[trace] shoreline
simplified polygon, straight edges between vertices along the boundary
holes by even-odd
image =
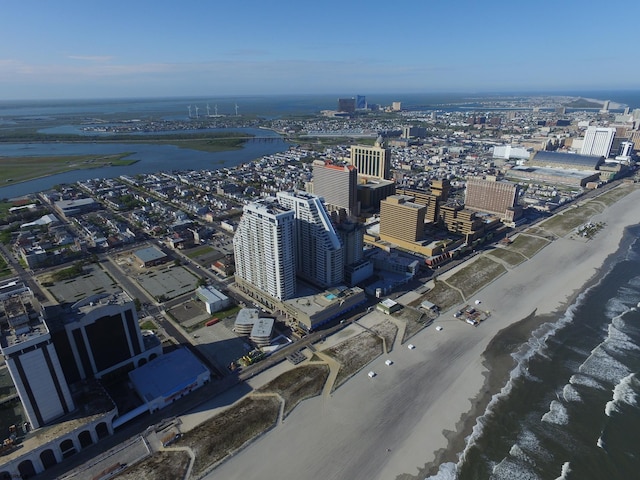
[[[489,404],[495,395],[499,394],[501,390],[510,378],[511,373],[517,366],[517,361],[513,360],[513,355],[520,347],[526,343],[537,330],[545,325],[551,325],[560,320],[568,308],[577,302],[580,294],[600,282],[607,274],[615,263],[615,257],[621,252],[627,250],[634,240],[633,236],[626,229],[620,241],[618,249],[606,258],[604,263],[584,285],[573,293],[567,301],[554,312],[546,315],[537,315],[535,311],[528,316],[506,327],[495,335],[482,354],[483,360],[485,382],[482,389],[472,401],[472,407],[467,413],[463,413],[454,430],[443,432],[448,439],[448,444],[434,453],[435,457],[432,462],[427,463],[417,476],[399,475],[396,480],[407,480],[428,478],[437,474],[441,464],[449,462],[457,464],[467,445],[467,440],[479,418],[484,415]]]
[[[491,318],[477,328],[472,328],[450,315],[457,306],[441,314],[435,323],[444,327],[442,332],[427,327],[410,340],[417,348],[396,347],[389,356],[394,362],[393,367],[384,366],[384,356],[373,361],[367,368],[379,372],[375,381],[360,373],[338,389],[330,398],[318,397],[305,401],[293,411],[286,421],[213,471],[222,478],[235,475],[244,478],[289,478],[297,471],[306,471],[305,478],[334,478],[423,479],[429,473],[435,473],[443,461],[457,461],[457,455],[465,448],[467,436],[496,393],[500,392],[514,367],[511,355],[542,324],[557,320],[584,290],[600,279],[609,270],[613,256],[631,239],[625,235],[627,226],[640,224],[640,213],[633,208],[640,197],[640,190],[636,189],[591,219],[607,223],[605,229],[587,242],[563,236],[545,247],[532,258],[513,268],[474,295],[481,299],[483,307],[491,311]]]

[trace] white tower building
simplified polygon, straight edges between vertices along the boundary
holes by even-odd
[[[280,205],[293,211],[296,219],[295,242],[296,272],[298,276],[322,288],[342,284],[344,273],[343,252],[340,240],[333,227],[321,197],[301,191],[287,191],[276,194]]]
[[[236,276],[254,287],[279,300],[284,300],[294,297],[296,288],[295,271],[294,236],[295,220],[293,211],[285,209],[278,205],[275,198],[269,198],[246,205],[243,210],[243,216],[239,224],[233,240],[236,268]]]
[[[616,129],[609,127],[603,127],[589,126],[586,131],[581,151],[581,155],[602,156],[608,158],[616,133]]]

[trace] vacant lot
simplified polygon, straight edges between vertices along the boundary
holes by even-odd
[[[447,283],[460,290],[465,298],[468,298],[476,292],[506,272],[506,268],[503,265],[492,260],[487,256],[481,256],[455,273],[447,279]]]
[[[323,388],[329,375],[329,369],[328,365],[317,364],[302,366],[288,371],[282,374],[257,391],[264,393],[278,393],[284,400],[284,416],[288,415],[299,403],[306,399],[319,395]]]
[[[245,398],[232,407],[183,435],[183,437],[176,442],[175,446],[187,445],[192,449],[196,457],[192,473],[196,477],[200,476],[210,466],[237,450],[250,440],[263,433],[275,424],[279,415],[280,401],[274,396],[267,397]],[[157,477],[161,478],[181,478],[179,477]]]
[[[340,369],[336,378],[333,389],[336,389],[352,376],[377,357],[383,353],[382,338],[369,332],[363,332],[325,351],[325,353],[333,357],[341,364]]]
[[[121,474],[114,477],[120,480],[145,480],[168,479],[178,479],[183,478],[185,474],[190,461],[189,455],[183,451],[163,451],[157,453],[128,469]]]

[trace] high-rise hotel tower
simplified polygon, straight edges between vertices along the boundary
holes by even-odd
[[[243,210],[243,216],[239,224],[233,240],[236,268],[236,278],[279,300],[285,300],[293,297],[296,291],[295,268],[294,235],[295,223],[294,212],[279,205],[276,199],[271,197],[246,205]]]

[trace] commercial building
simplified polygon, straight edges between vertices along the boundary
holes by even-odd
[[[585,132],[584,140],[581,151],[581,155],[602,156],[608,159],[616,133],[616,129],[612,127],[603,127],[589,126]]]
[[[236,268],[236,285],[254,296],[260,292],[273,299],[282,300],[294,297],[296,289],[296,265],[294,244],[295,240],[295,215],[293,211],[279,205],[276,199],[271,197],[246,205],[243,209],[243,214],[233,239]]]
[[[344,210],[349,217],[356,217],[360,214],[360,210],[357,195],[357,169],[352,165],[334,165],[330,163],[317,160],[313,164],[313,193],[323,198],[326,206],[329,211]]]
[[[280,205],[293,211],[295,220],[294,239],[296,274],[301,278],[321,288],[331,287],[343,283],[343,263],[342,246],[320,197],[301,191],[277,192],[277,198]]]
[[[393,195],[381,201],[380,214],[380,239],[388,241],[400,240],[407,242],[416,242],[422,240],[424,235],[426,206],[414,203],[412,197],[401,195]]]
[[[604,162],[604,156],[598,156],[549,151],[537,151],[525,166],[530,166],[554,168],[560,168],[576,170],[586,170],[593,171],[598,170],[599,166]]]
[[[349,113],[351,114],[355,112],[356,106],[356,99],[352,97],[350,98],[338,98],[338,111],[341,112]]]
[[[195,293],[196,297],[204,303],[207,313],[211,314],[226,308],[229,304],[229,298],[218,290],[211,286],[202,286],[197,288]]]
[[[358,181],[357,190],[358,201],[362,211],[378,211],[380,207],[380,202],[387,197],[396,193],[396,183],[393,181],[385,180],[374,178],[364,178],[360,177]]]
[[[247,336],[250,335],[254,325],[259,319],[259,309],[242,308],[237,314],[234,324],[234,330],[237,335],[243,335]]]
[[[169,405],[175,401],[207,383],[210,379],[210,371],[186,348],[179,348],[160,357],[129,373],[129,377],[137,393],[144,402],[143,408],[152,413]]]
[[[505,181],[499,181],[494,177],[488,177],[484,179],[477,177],[467,179],[465,198],[465,207],[470,209],[499,215],[503,218],[507,217],[507,212],[518,210],[519,188],[517,184]]]
[[[163,252],[159,249],[153,246],[145,248],[134,251],[133,255],[137,260],[140,266],[146,268],[164,263],[169,260],[169,257]]]
[[[257,319],[252,328],[250,335],[250,339],[256,346],[260,347],[264,347],[270,345],[273,333],[275,322],[274,318],[267,317]]]
[[[96,210],[100,208],[100,204],[92,198],[78,198],[71,200],[61,200],[54,203],[54,207],[63,217],[67,218],[86,213]]]
[[[350,164],[356,168],[359,176],[378,178],[387,180],[391,178],[390,170],[391,164],[391,151],[386,146],[382,137],[378,137],[374,146],[354,145],[350,147]]]

